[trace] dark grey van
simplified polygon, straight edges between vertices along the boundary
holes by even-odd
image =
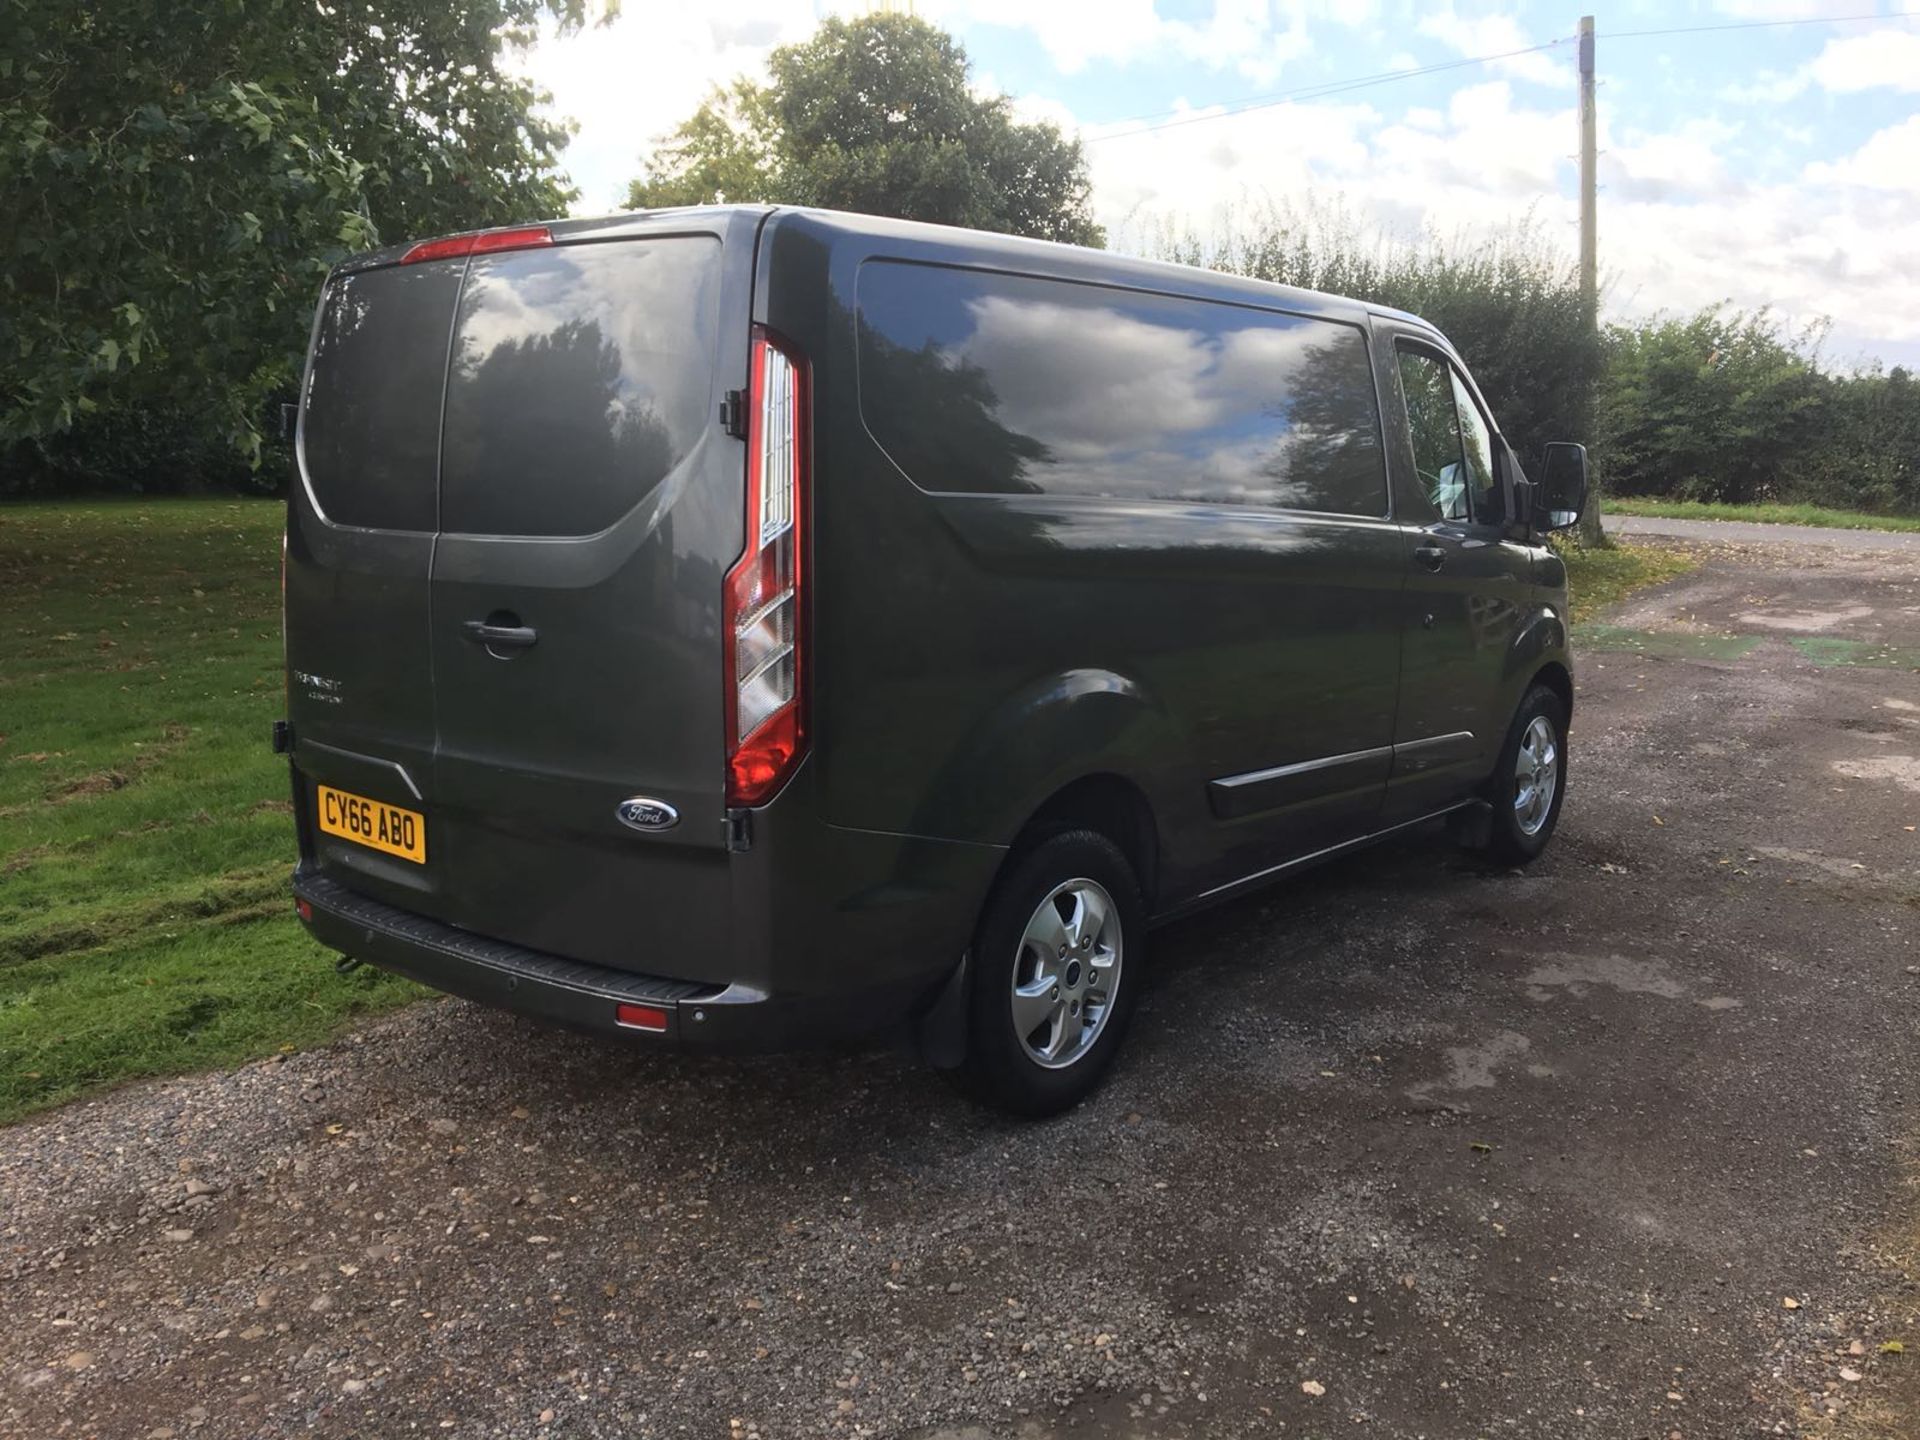
[[[1141,986],[1150,926],[1443,814],[1506,863],[1540,853],[1563,805],[1571,702],[1564,568],[1542,536],[1576,518],[1585,493],[1584,451],[1550,446],[1540,484],[1525,479],[1459,358],[1431,325],[1348,300],[1058,245],[831,213],[728,206],[452,236],[347,262],[326,282],[304,381],[287,533],[286,633],[299,914],[327,946],[455,993],[656,1046],[782,1047],[896,1032],[1000,1105],[1040,1114],[1077,1100],[1112,1059]]]

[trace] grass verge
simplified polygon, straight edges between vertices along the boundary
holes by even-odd
[[[1823,528],[1920,532],[1920,517],[1883,515],[1833,509],[1807,504],[1733,504],[1659,500],[1609,495],[1605,498],[1608,513],[1663,518],[1740,521],[1811,526]]]
[[[1621,544],[1605,550],[1584,549],[1569,543],[1559,549],[1568,571],[1569,600],[1573,624],[1582,624],[1635,591],[1665,581],[1698,568],[1700,557],[1683,550],[1664,546]]]
[[[425,992],[367,969],[343,979],[295,923],[285,881],[295,857],[284,761],[269,752],[269,723],[283,711],[277,573],[282,508],[272,501],[170,500],[0,506],[0,1121],[134,1077],[223,1065],[321,1040],[346,1021]]]

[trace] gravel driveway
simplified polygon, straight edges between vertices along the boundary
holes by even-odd
[[[222,1074],[137,1086],[11,1129],[0,1142],[0,1434],[10,1437],[404,1436],[1141,1436],[1708,1437],[1816,1433],[1883,1414],[1906,1436],[1920,1341],[1899,1243],[1914,1233],[1915,1021],[1920,1008],[1920,564],[1900,553],[1721,549],[1695,574],[1632,602],[1582,648],[1571,793],[1557,846],[1527,874],[1481,871],[1431,834],[1161,932],[1151,990],[1116,1075],[1090,1104],[1050,1124],[1014,1125],[967,1107],[937,1079],[887,1055],[662,1062],[451,1001],[417,1006],[325,1049]]]

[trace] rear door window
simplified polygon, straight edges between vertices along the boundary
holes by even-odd
[[[449,329],[459,294],[464,262],[455,260],[385,268],[334,277],[327,287],[315,336],[301,426],[301,466],[319,513],[337,525],[431,533],[436,527],[436,480],[441,400]]]
[[[711,409],[720,281],[720,242],[711,236],[674,236],[511,251],[474,258],[459,305],[447,389],[441,502],[443,530],[460,534],[578,537],[603,530],[625,515],[683,459],[707,426]]]
[[[1060,495],[1255,506],[1376,517],[1387,511],[1387,488],[1376,396],[1363,333],[1351,324],[1224,303],[992,272],[880,261],[863,265],[858,283],[861,411],[872,434],[911,481],[928,491]]]

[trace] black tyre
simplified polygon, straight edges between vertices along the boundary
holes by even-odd
[[[1143,977],[1145,923],[1138,882],[1121,850],[1099,832],[1077,830],[1051,835],[1017,860],[989,897],[978,925],[972,957],[968,1057],[960,1078],[985,1103],[1025,1116],[1052,1115],[1078,1102],[1094,1088],[1119,1048]]]
[[[1567,711],[1559,694],[1544,685],[1530,687],[1516,713],[1485,795],[1493,808],[1486,853],[1501,864],[1526,864],[1544,851],[1554,833],[1567,789]]]

